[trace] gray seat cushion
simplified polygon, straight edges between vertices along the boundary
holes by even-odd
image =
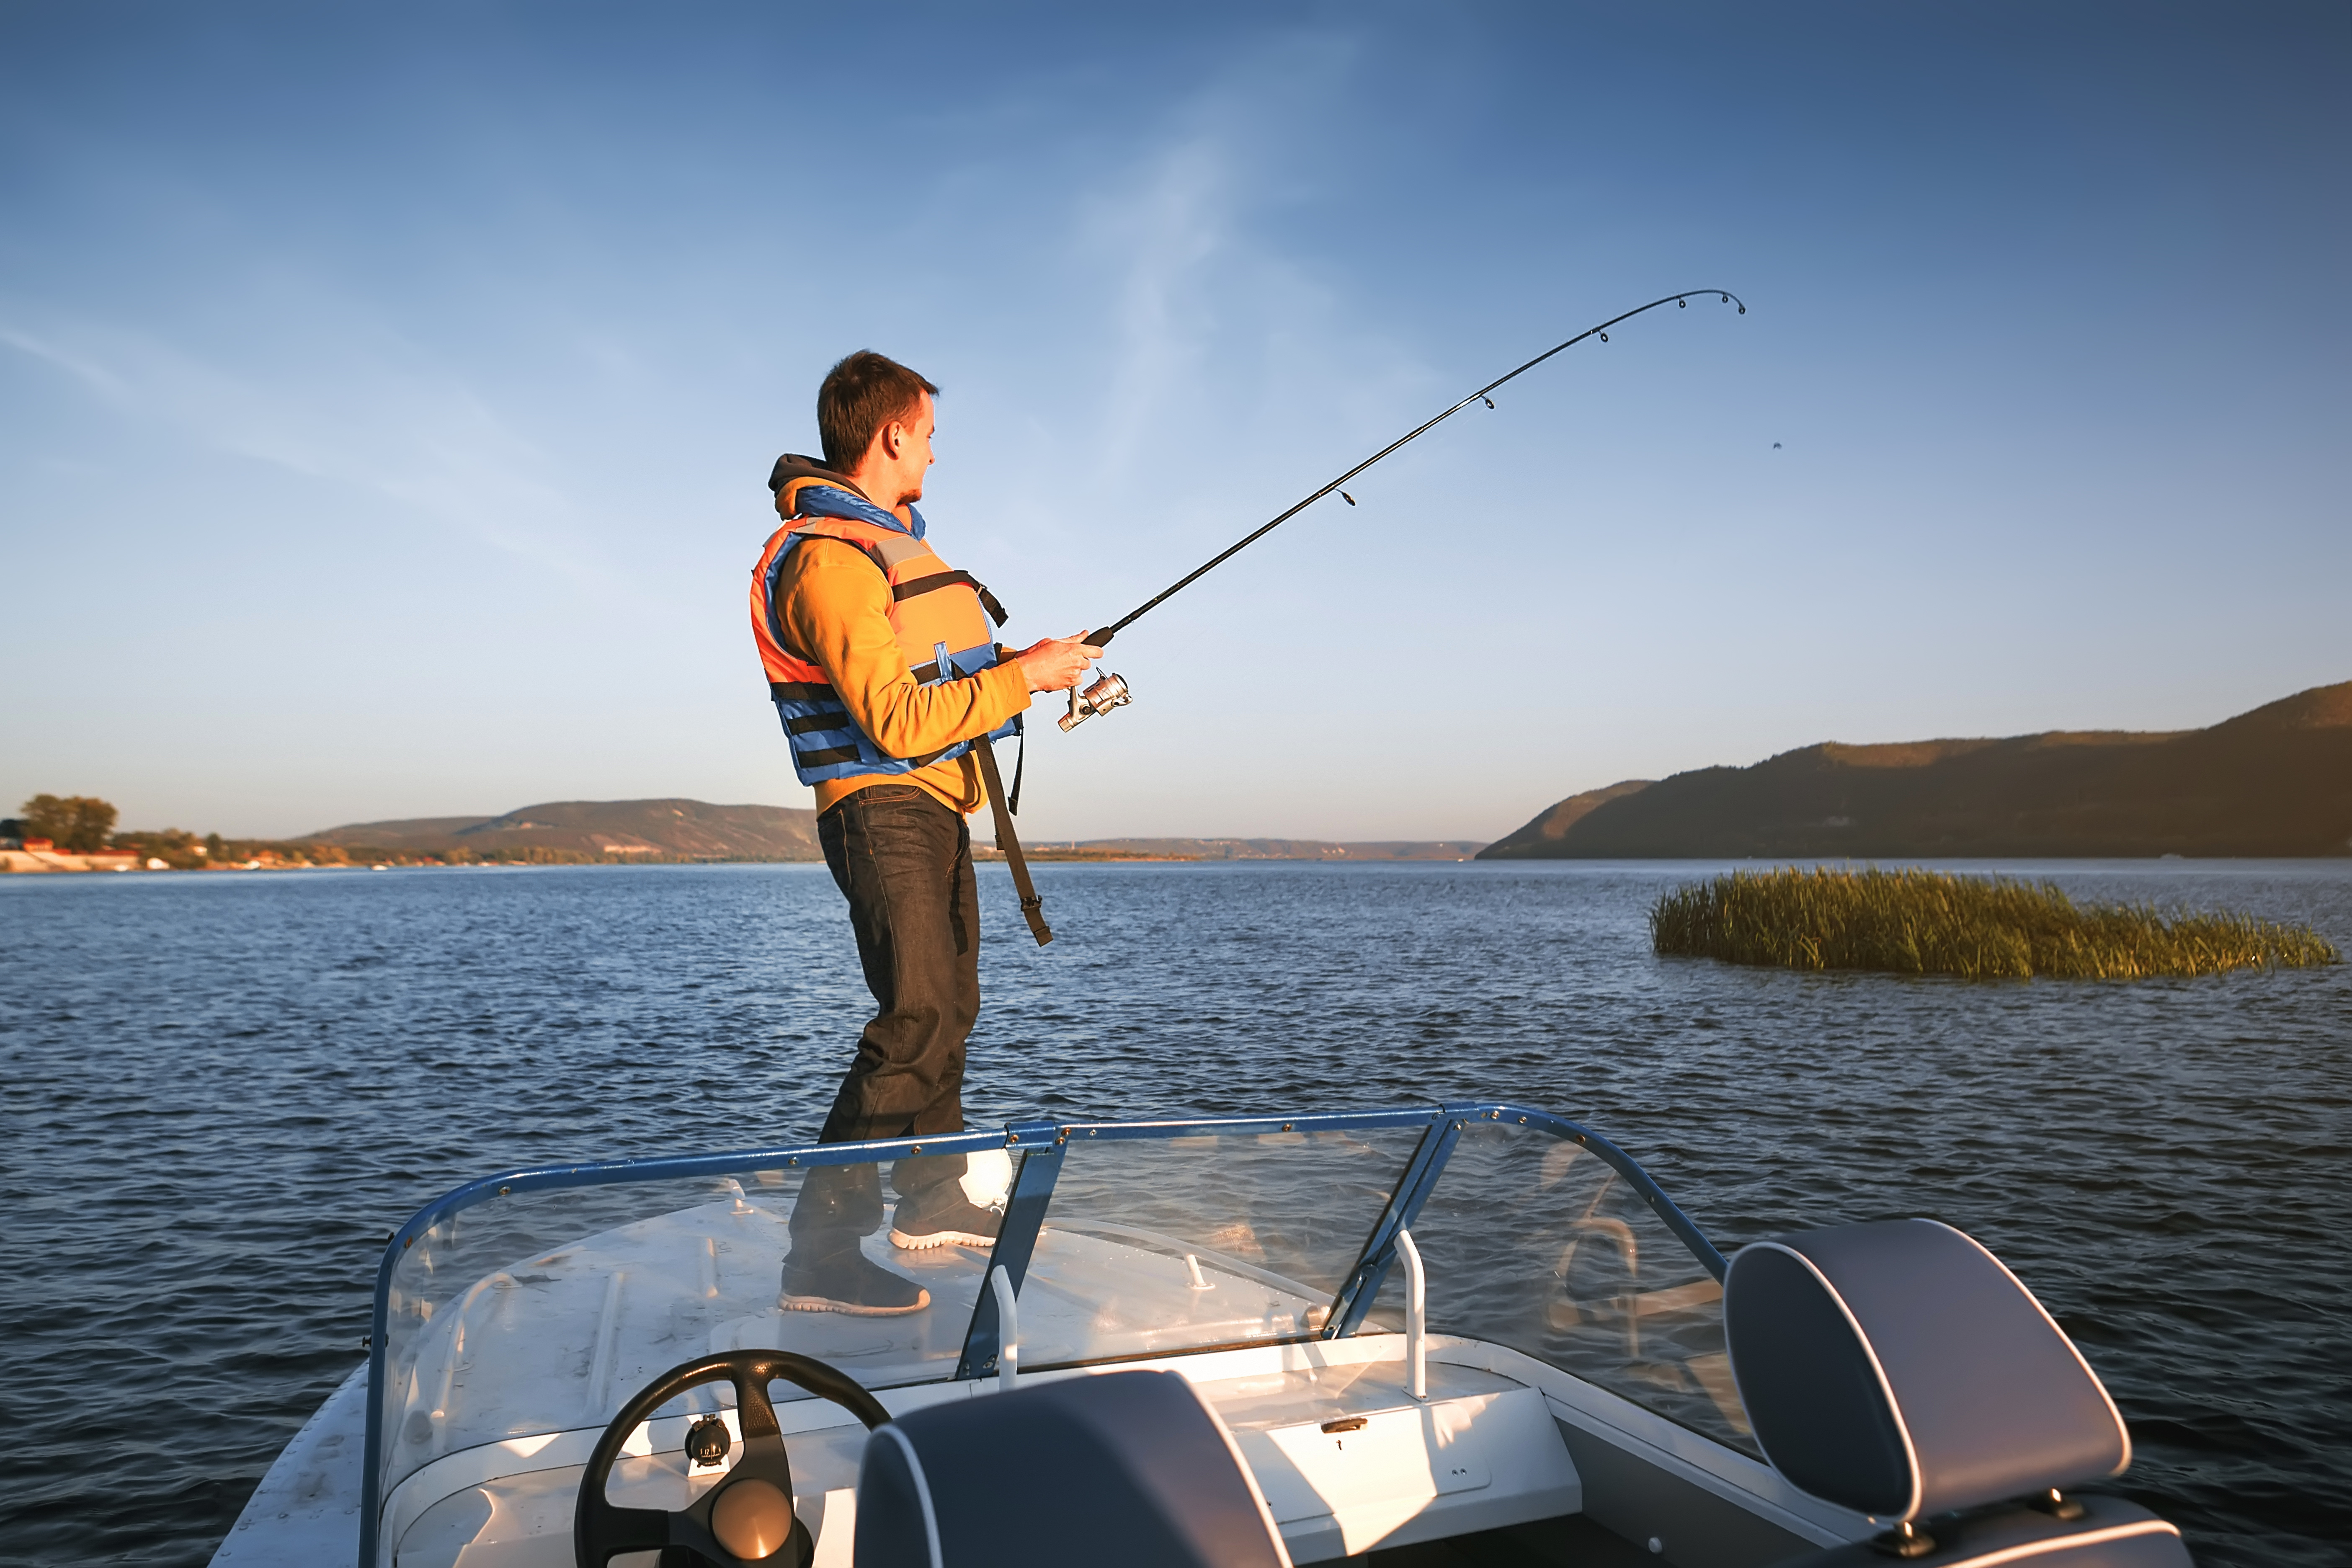
[[[1778,1564],[1780,1568],[2194,1568],[2178,1529],[2134,1504],[2107,1497],[2083,1495],[2073,1500],[2085,1508],[2082,1518],[2063,1521],[2026,1507],[2000,1510],[1958,1521],[1936,1521],[1930,1528],[1937,1543],[1934,1551],[1907,1560],[1890,1556],[1869,1542],[1860,1542]]]
[[[1079,1549],[1133,1568],[1288,1568],[1271,1519],[1221,1427],[1183,1378],[1173,1373],[1130,1371],[1063,1380],[918,1410],[873,1431],[867,1441],[858,1485],[854,1557],[859,1568],[1028,1568]]]

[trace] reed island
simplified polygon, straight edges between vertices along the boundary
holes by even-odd
[[[2161,913],[2151,906],[2075,902],[2053,884],[1915,869],[1785,869],[1738,871],[1669,891],[1651,910],[1650,923],[1656,952],[1803,970],[1853,970],[1979,978],[2031,977],[2110,979],[2204,975],[2242,969],[2297,968],[2340,963],[2339,950],[2310,928],[2231,913]]]

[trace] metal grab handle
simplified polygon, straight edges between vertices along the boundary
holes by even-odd
[[[1406,1393],[1416,1401],[1427,1400],[1425,1271],[1423,1261],[1408,1229],[1399,1229],[1396,1237],[1397,1248],[1406,1266]]]
[[[990,1279],[997,1305],[999,1335],[998,1387],[1000,1393],[1012,1391],[1016,1384],[1019,1355],[1017,1299],[1007,1271],[1000,1265],[992,1270]]]

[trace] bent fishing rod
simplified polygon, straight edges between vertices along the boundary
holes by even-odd
[[[1106,647],[1116,634],[1307,507],[1337,492],[1350,508],[1359,503],[1341,487],[1475,402],[1484,402],[1490,410],[1496,407],[1490,394],[1589,337],[1607,342],[1609,328],[1671,302],[1685,309],[1689,300],[1715,292],[1721,303],[1737,303],[1738,314],[1746,314],[1745,302],[1726,289],[1699,289],[1666,296],[1605,321],[1551,348],[1471,394],[1381,449],[1298,501],[1120,618],[1084,637],[1087,647]],[[1069,712],[1057,721],[1065,732],[1091,717],[1128,704],[1133,700],[1121,676],[1108,673],[1084,690],[1071,689]]]

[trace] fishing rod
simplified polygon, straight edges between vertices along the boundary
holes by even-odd
[[[1187,586],[1315,502],[1337,492],[1350,508],[1359,504],[1341,487],[1473,403],[1483,401],[1491,411],[1495,406],[1491,393],[1589,337],[1607,342],[1607,329],[1670,302],[1685,309],[1688,300],[1716,292],[1721,303],[1736,303],[1740,315],[1746,314],[1744,300],[1724,289],[1699,289],[1666,296],[1603,321],[1543,353],[1466,396],[1331,480],[1116,621],[1084,637],[1087,647],[1105,648],[1115,635]],[[1087,719],[1128,704],[1133,700],[1121,676],[1108,673],[1081,692],[1071,689],[1069,712],[1057,721],[1066,732]]]

